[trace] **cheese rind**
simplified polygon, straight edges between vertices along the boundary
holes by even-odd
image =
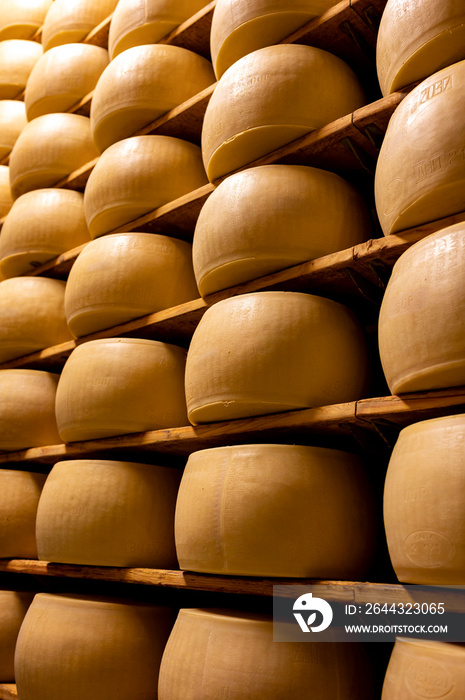
[[[84,195],[84,210],[91,237],[95,238],[110,232],[163,205],[206,184],[207,180],[202,163],[200,147],[177,138],[157,135],[147,135],[128,138],[113,144],[100,157],[88,180]]]
[[[25,591],[0,590],[0,682],[5,683],[14,683],[15,679],[14,674],[14,658],[16,642],[24,617],[35,594]]]
[[[0,100],[17,98],[24,89],[30,74],[34,66],[42,55],[43,51],[41,46],[38,42],[16,39],[0,41]]]
[[[54,0],[1,0],[0,5],[0,41],[11,39],[30,39],[43,24],[46,15],[53,1]]]
[[[364,104],[365,100],[359,81],[351,69],[340,59],[321,49],[302,45],[283,44],[260,49],[242,58],[229,68],[219,81],[206,110],[202,132],[202,152],[207,175],[212,182],[278,148],[353,111]]]
[[[45,114],[67,111],[94,89],[100,76],[108,64],[108,52],[102,47],[76,43],[71,43],[56,47],[45,53],[39,60],[32,71],[27,84],[24,98],[29,121]]]
[[[68,278],[65,295],[65,312],[70,331],[77,338],[103,329],[198,298],[198,293],[192,266],[192,247],[188,242],[156,234],[130,232],[126,234],[110,234],[97,239],[88,244],[75,261]]]
[[[210,61],[190,51],[177,46],[163,45],[145,45],[128,49],[114,59],[104,71],[99,80],[92,99],[90,118],[94,141],[101,152],[111,144],[133,135],[136,131],[203,90],[216,81]]]
[[[31,190],[50,187],[69,175],[75,170],[98,157],[98,152],[93,142],[90,126],[90,119],[80,115],[64,113],[53,113],[38,117],[26,125],[19,136],[11,153],[9,162],[11,191],[14,199]]]
[[[258,292],[229,298],[212,305],[205,313],[195,331],[188,352],[185,383],[189,419],[193,424],[267,414],[307,407],[327,405],[361,398],[366,390],[369,372],[366,348],[362,330],[354,314],[341,304],[312,295],[288,292]]]
[[[375,525],[373,499],[361,461],[356,456],[338,450],[292,445],[266,445],[258,444],[206,449],[191,454],[184,471],[176,506],[175,532],[177,553],[181,569],[194,571],[229,575],[299,577],[322,579],[358,580],[365,575],[373,553]]]
[[[59,432],[63,441],[70,442],[186,425],[187,421],[183,385],[186,351],[179,347],[162,342],[130,338],[113,338],[89,341],[78,346],[71,354],[62,371],[56,395],[56,414]]]
[[[67,0],[54,0],[45,18],[42,34],[42,44],[45,51],[62,44],[82,42],[89,32],[106,19],[116,7],[118,0],[75,0],[71,3]]]
[[[392,394],[420,391],[465,385],[465,322],[463,311],[465,300],[465,291],[462,283],[465,266],[465,223],[459,223],[428,236],[411,247],[396,262],[382,302],[379,318],[379,351],[384,373]]]
[[[37,549],[35,528],[37,509],[41,492],[46,479],[45,475],[30,472],[1,468],[0,473],[0,558],[14,558],[37,559]],[[0,653],[0,667],[3,657]],[[1,681],[5,680],[0,673]]]
[[[90,240],[84,215],[83,194],[77,191],[55,188],[51,189],[40,189],[29,192],[16,199],[4,222],[0,238],[0,273],[7,277],[23,275],[49,260]]]
[[[10,181],[9,168],[8,166],[0,165],[0,218],[6,216],[10,211],[13,204],[13,199],[11,194]]]
[[[19,135],[27,122],[24,102],[17,100],[0,100],[0,159],[5,158],[11,151]]]
[[[368,239],[371,233],[371,225],[368,210],[360,194],[347,182],[335,174],[311,167],[284,165],[270,165],[244,170],[225,179],[212,193],[202,208],[196,225],[193,246],[193,265],[200,292],[203,296],[330,253],[348,248]]]

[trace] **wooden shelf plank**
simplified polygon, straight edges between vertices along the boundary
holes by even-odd
[[[108,44],[108,38],[111,20],[113,15],[113,12],[104,20],[91,31],[85,38],[82,43],[89,44],[101,47],[107,50]]]
[[[73,105],[68,109],[68,112],[71,113],[89,117],[90,113],[91,103],[94,91],[92,91],[84,96],[80,101]]]
[[[380,21],[386,5],[387,0],[351,0],[351,5],[353,9],[371,29],[373,32],[377,33]]]
[[[15,684],[0,684],[0,700],[17,700],[18,696]]]
[[[158,42],[157,43],[173,45],[188,49],[207,58],[210,58],[210,34],[213,11],[216,4],[216,0],[208,4],[198,12]]]

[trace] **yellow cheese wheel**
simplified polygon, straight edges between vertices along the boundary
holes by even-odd
[[[32,601],[34,594],[26,591],[21,592],[6,590],[0,590],[0,682],[7,683],[14,682],[14,657],[17,638],[25,615]]]
[[[359,458],[340,450],[292,445],[258,444],[207,449],[191,454],[184,471],[176,506],[175,537],[180,569],[230,575],[297,577],[349,580],[359,580],[365,575],[373,553],[375,524],[373,503],[365,472]]]
[[[465,58],[465,9],[461,0],[388,0],[382,15],[378,34],[376,63],[379,81],[383,95],[387,95],[415,82],[423,79],[443,68]]]
[[[102,47],[76,43],[70,43],[50,49],[39,60],[32,71],[27,84],[24,96],[28,120],[31,120],[42,115],[57,112],[66,112],[94,89],[101,74],[108,64],[108,52]]]
[[[207,180],[203,166],[199,147],[186,141],[177,138],[155,135],[147,135],[128,138],[113,144],[100,157],[87,182],[84,197],[85,214],[91,237],[96,238],[113,230],[165,204],[206,184]]]
[[[389,552],[394,569],[400,581],[409,583],[428,584],[465,584],[465,516],[462,496],[465,485],[463,466],[465,459],[465,413],[423,421],[409,426],[401,431],[390,460],[385,483],[384,504],[384,518]]]
[[[363,396],[367,386],[368,372],[368,359],[362,330],[353,313],[339,303],[312,295],[288,292],[258,292],[229,298],[213,305],[205,313],[195,331],[189,348],[186,367],[186,395],[189,419],[193,424],[233,419],[355,400]]]
[[[11,151],[20,133],[27,123],[25,106],[23,101],[17,100],[0,100],[0,159],[5,158]]]
[[[395,264],[382,303],[379,318],[379,348],[382,365],[390,390],[394,394],[465,385],[465,319],[463,313],[465,298],[463,279],[465,264],[465,223],[459,223],[435,233],[418,242],[404,253]]]
[[[70,460],[57,463],[50,472],[40,500],[37,516],[37,543],[40,560],[75,564],[170,569],[177,568],[174,535],[174,516],[176,497],[181,475],[180,471],[174,468],[118,461],[88,460]]]
[[[34,66],[42,55],[43,51],[41,45],[34,41],[12,39],[10,40],[0,41],[0,99],[11,99],[15,98],[24,90],[29,76]]]
[[[119,0],[111,21],[108,44],[111,58],[115,58],[118,54],[127,49],[135,46],[152,44],[157,42],[186,20],[208,4],[208,0]]]
[[[39,593],[35,597],[25,618],[18,637],[15,658],[15,671],[18,696],[23,700],[115,700],[156,700],[160,660],[172,625],[173,614],[170,608],[123,600],[99,598],[92,596]]]
[[[196,278],[202,296],[251,280],[287,267],[356,245],[370,237],[371,227],[368,210],[361,196],[351,185],[335,174],[310,167],[286,165],[269,165],[245,170],[226,178],[210,196],[201,210],[195,229],[193,248],[193,261]]]
[[[215,79],[211,63],[204,58],[186,49],[175,46],[150,45],[136,47],[126,50],[111,62],[99,79],[92,101],[90,117],[94,140],[100,151],[104,151],[110,144],[133,135],[136,131],[214,83]]]
[[[231,65],[244,56],[263,47],[276,44],[299,28],[337,3],[336,0],[217,0],[212,20],[211,37],[211,55],[216,74],[219,78]]]
[[[116,7],[118,0],[74,0],[70,2],[66,0],[54,0],[46,16],[42,33],[42,43],[45,51],[61,44],[81,42],[87,34],[110,15]]]
[[[375,177],[375,195],[377,212],[384,234],[394,233],[460,212],[465,209],[465,161],[463,147],[465,132],[462,116],[465,106],[465,61],[461,61],[436,73],[421,83],[407,95],[391,117],[379,155]]]
[[[58,379],[58,375],[49,372],[29,369],[6,369],[0,371],[0,395],[2,399],[0,403],[0,450],[13,451],[32,447],[56,444],[60,442],[56,424],[54,407]]]
[[[0,41],[11,39],[30,39],[43,24],[46,15],[53,1],[54,0],[1,0],[0,5]]]
[[[434,641],[426,641],[418,639],[397,638],[391,655],[384,682],[381,700],[414,700],[433,699],[462,700],[465,690],[465,646],[461,644],[456,644]]]
[[[35,528],[37,509],[41,492],[46,479],[45,475],[30,472],[1,468],[0,473],[0,558],[16,558],[37,559],[37,549]],[[0,652],[0,668],[2,656]],[[4,680],[1,675],[0,679]]]
[[[352,71],[342,60],[323,50],[303,45],[282,44],[259,49],[236,62],[222,77],[218,83],[207,107],[202,130],[202,152],[208,177],[211,182],[241,167],[293,140],[353,111],[364,104],[364,95],[358,79]]]
[[[93,142],[90,126],[90,119],[80,115],[64,113],[54,113],[41,116],[28,123],[21,132],[11,153],[9,162],[11,191],[14,199],[28,191],[52,186],[75,170],[97,157],[98,152]]]
[[[38,189],[20,196],[14,203],[3,225],[0,238],[0,273],[7,277],[12,277],[25,274],[42,264],[90,240],[84,215],[83,194],[72,190],[58,189]],[[2,172],[0,165],[0,177]]]
[[[361,645],[329,642],[273,642],[273,622],[268,616],[231,610],[181,609],[168,641],[161,663],[158,696],[159,700],[198,700],[224,698],[231,700],[242,700],[246,698],[269,700],[299,699],[308,698],[332,700],[367,700],[373,698],[372,675]]]
[[[198,298],[198,293],[192,267],[192,247],[189,243],[162,235],[132,232],[125,234],[111,234],[92,241],[81,252],[72,268],[67,281],[65,296],[65,312],[70,331],[77,338],[108,327]]]
[[[13,199],[11,194],[10,181],[9,168],[8,166],[0,165],[0,218],[6,216],[10,210],[13,204]]]
[[[56,398],[56,416],[60,435],[64,442],[78,441],[184,425],[187,421],[183,385],[186,350],[173,345],[150,340],[127,338],[112,338],[90,341],[78,346],[71,354],[64,367],[59,382]]]

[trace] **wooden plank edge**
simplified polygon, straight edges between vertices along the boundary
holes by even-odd
[[[108,46],[108,38],[111,21],[113,14],[112,13],[107,17],[99,24],[87,34],[87,36],[81,42],[85,44],[89,44],[101,47],[107,50]]]
[[[435,390],[359,400],[356,406],[356,418],[374,424],[381,421],[403,428],[413,423],[433,418],[465,412],[465,386]]]
[[[195,43],[191,38],[191,34],[195,33],[195,29],[199,24],[205,27],[205,35],[210,28],[213,14],[216,4],[216,0],[213,0],[200,10],[181,24],[171,32],[156,43],[165,44],[178,45],[183,46],[187,41],[192,48]],[[210,53],[209,46],[198,46],[196,52],[206,55]]]
[[[18,696],[16,686],[15,684],[6,684],[0,683],[0,700],[17,700]]]

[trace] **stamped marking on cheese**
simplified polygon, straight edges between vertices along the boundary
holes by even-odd
[[[431,530],[422,530],[411,533],[405,540],[405,550],[407,555],[416,565],[420,566],[433,568],[443,566],[451,560],[455,552],[455,548],[448,538],[442,534]]]
[[[453,83],[452,76],[448,75],[421,90],[419,94],[419,104],[422,104],[443,93],[448,90],[452,89]]]
[[[431,659],[426,660],[424,658],[413,661],[406,670],[406,684],[410,690],[420,697],[430,699],[441,698],[448,694],[454,687],[454,682],[448,669],[442,664]]]
[[[413,169],[415,174],[415,180],[417,184],[432,176],[444,167],[444,154],[440,153],[436,153],[429,158],[421,160],[413,165]]]

